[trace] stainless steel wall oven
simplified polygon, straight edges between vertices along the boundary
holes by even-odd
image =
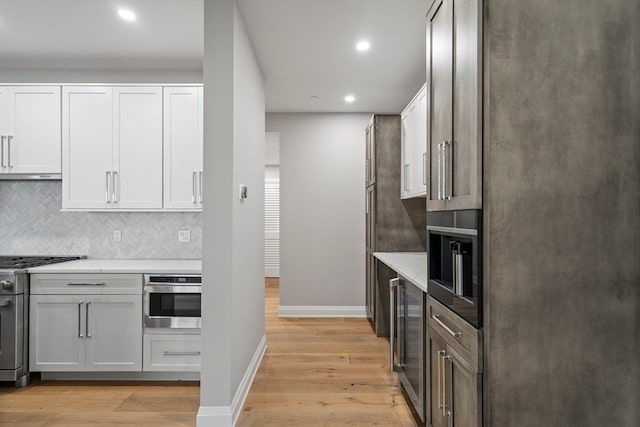
[[[146,330],[160,328],[200,329],[201,325],[201,275],[144,275],[144,289],[143,302],[144,308],[143,325]]]
[[[429,258],[428,265],[428,286],[429,294],[465,320],[477,328],[482,328],[483,324],[482,297],[482,210],[461,210],[457,211],[430,212],[427,216],[427,242]]]

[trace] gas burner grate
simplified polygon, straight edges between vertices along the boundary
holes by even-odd
[[[8,270],[17,269],[33,268],[34,267],[79,259],[87,257],[75,256],[0,256],[0,269]]]

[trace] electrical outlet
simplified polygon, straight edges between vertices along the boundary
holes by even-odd
[[[122,238],[122,234],[121,230],[117,229],[116,229],[114,230],[113,231],[113,241],[116,242],[121,242]]]
[[[188,230],[179,230],[178,235],[178,241],[181,242],[190,242],[190,231]]]

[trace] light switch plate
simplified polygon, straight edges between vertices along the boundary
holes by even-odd
[[[246,185],[240,184],[239,192],[239,196],[240,200],[245,200],[248,196],[248,190]]]
[[[116,229],[114,230],[113,231],[113,241],[116,242],[121,242],[122,238],[122,234],[121,230],[117,229]]]
[[[179,230],[178,235],[178,241],[181,242],[190,242],[190,231],[188,230]]]

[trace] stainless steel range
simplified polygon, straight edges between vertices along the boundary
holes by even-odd
[[[0,381],[14,381],[16,386],[20,387],[29,384],[28,355],[29,286],[29,277],[27,272],[28,268],[78,259],[83,257],[12,256],[0,256]]]

